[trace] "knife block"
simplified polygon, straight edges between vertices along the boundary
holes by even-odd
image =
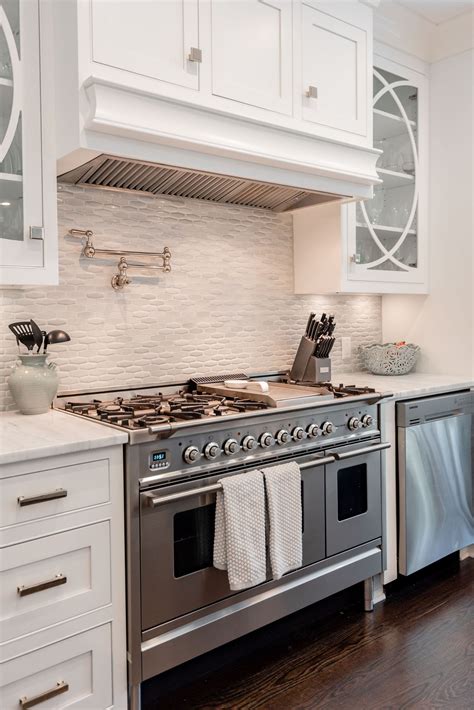
[[[331,381],[331,358],[318,358],[315,356],[311,356],[308,361],[303,380],[306,382],[310,382],[316,384],[326,383]]]

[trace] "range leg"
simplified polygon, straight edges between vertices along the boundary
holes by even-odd
[[[141,710],[141,685],[139,684],[129,686],[129,710]]]
[[[384,601],[386,597],[383,588],[383,576],[381,573],[369,578],[364,581],[364,607],[365,611],[369,612],[373,611],[375,604]]]

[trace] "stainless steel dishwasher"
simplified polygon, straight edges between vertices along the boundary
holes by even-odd
[[[474,502],[473,498],[474,442],[473,409],[474,391],[435,396],[397,403],[398,474],[399,494],[399,573],[408,575],[455,551],[474,543]]]

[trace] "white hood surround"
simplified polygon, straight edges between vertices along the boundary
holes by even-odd
[[[192,106],[127,91],[97,79],[89,78],[84,91],[88,108],[81,139],[83,147],[71,152],[58,161],[58,175],[63,176],[71,170],[103,155],[114,156],[131,161],[142,161],[198,171],[226,177],[230,176],[258,183],[268,183],[300,190],[315,195],[315,202],[371,197],[373,184],[379,182],[375,167],[378,151],[253,123],[232,116],[213,114]]]

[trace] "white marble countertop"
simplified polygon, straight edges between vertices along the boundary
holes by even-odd
[[[419,373],[415,372],[399,376],[387,376],[373,375],[367,372],[342,372],[335,371],[332,377],[333,383],[353,384],[372,387],[382,394],[391,393],[394,399],[403,399],[469,388],[474,386],[474,378],[467,376],[463,377],[459,376]]]
[[[83,421],[78,417],[57,411],[52,410],[48,413],[37,415],[23,415],[17,412],[0,414],[0,465],[15,462],[74,452],[94,449],[114,445],[125,444],[128,440],[128,434],[94,422]]]

